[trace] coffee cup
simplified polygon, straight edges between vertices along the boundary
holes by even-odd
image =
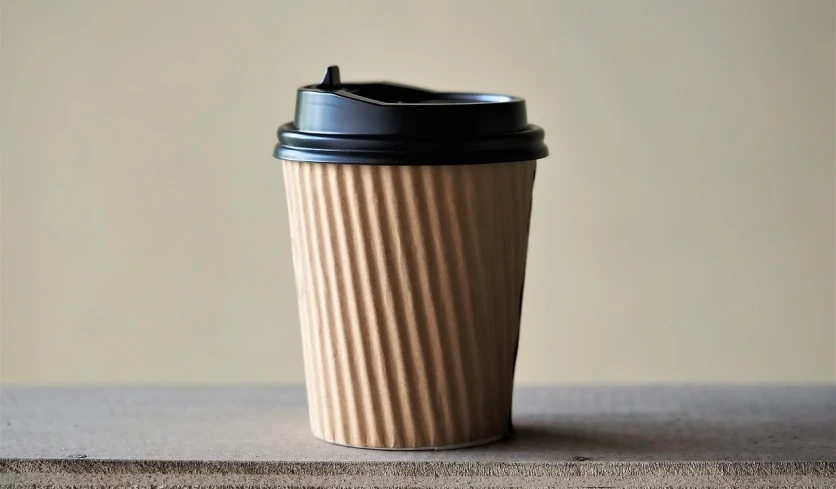
[[[384,449],[444,449],[477,445],[501,439],[510,432],[514,366],[516,360],[536,160],[548,155],[542,128],[528,124],[524,99],[503,95],[439,92],[393,83],[342,83],[337,67],[329,67],[323,82],[298,89],[295,120],[280,127],[274,156],[282,161],[288,202],[295,277],[298,295],[311,430],[316,437],[339,445]]]

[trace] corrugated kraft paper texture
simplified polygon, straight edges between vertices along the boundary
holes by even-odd
[[[398,449],[447,447],[485,442],[503,436],[508,429],[525,268],[535,161],[476,165],[411,166],[343,165],[284,161],[300,312],[311,425],[314,435],[327,441],[351,446]]]

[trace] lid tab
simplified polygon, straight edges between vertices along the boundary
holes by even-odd
[[[329,66],[326,70],[324,77],[318,88],[331,88],[339,86],[341,82],[340,79],[340,72],[338,66]]]

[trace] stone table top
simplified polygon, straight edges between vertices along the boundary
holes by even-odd
[[[35,487],[154,485],[205,487],[261,485],[275,487],[441,487],[447,485],[468,485],[476,487],[683,486],[704,485],[836,487],[836,386],[573,386],[516,388],[514,402],[515,437],[489,445],[461,450],[408,452],[354,449],[332,445],[314,438],[308,428],[304,389],[300,386],[195,387],[3,387],[0,394],[0,485]]]

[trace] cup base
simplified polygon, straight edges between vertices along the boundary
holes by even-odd
[[[331,444],[350,448],[387,451],[436,451],[451,450],[474,447],[489,444],[503,439],[507,435],[501,434],[474,441],[457,444],[438,446],[408,447],[398,448],[400,447],[380,447],[353,445],[344,444],[318,437],[318,439]]]

